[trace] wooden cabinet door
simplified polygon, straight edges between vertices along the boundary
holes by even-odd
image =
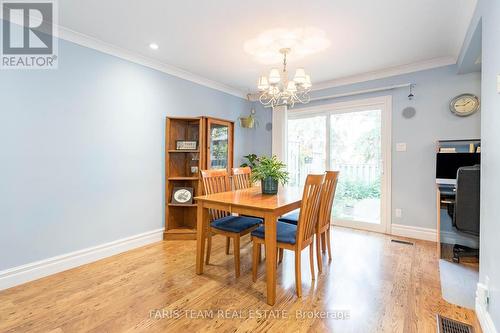
[[[229,172],[233,165],[233,123],[231,122],[211,118],[207,118],[207,137],[206,141],[207,147],[207,169],[227,169]]]

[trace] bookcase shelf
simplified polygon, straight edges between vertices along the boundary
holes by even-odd
[[[234,123],[230,121],[204,117],[183,118],[167,117],[166,121],[165,164],[165,176],[166,180],[165,195],[165,226],[164,239],[196,239],[196,228],[197,206],[196,201],[189,205],[172,203],[173,188],[180,187],[192,188],[194,196],[202,195],[202,184],[199,171],[203,169],[225,167],[229,170],[232,166],[233,154],[233,137]],[[176,145],[179,140],[197,141],[198,150],[177,150]]]

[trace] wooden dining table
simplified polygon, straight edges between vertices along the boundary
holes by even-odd
[[[286,187],[280,188],[277,195],[262,194],[260,186],[251,188],[200,196],[193,198],[198,202],[197,211],[197,239],[196,262],[196,274],[203,274],[204,264],[204,257],[206,234],[208,232],[209,214],[209,209],[216,209],[238,214],[259,217],[263,218],[265,226],[265,249],[267,292],[267,303],[274,306],[276,298],[276,257],[277,253],[276,242],[276,223],[279,216],[294,210],[300,207],[302,198],[302,189],[295,187]]]

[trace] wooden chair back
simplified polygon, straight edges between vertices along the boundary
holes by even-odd
[[[338,171],[327,171],[326,173],[320,200],[319,216],[318,223],[318,228],[321,228],[328,224],[330,224],[333,202],[337,185],[339,173]]]
[[[233,175],[233,185],[235,190],[238,190],[247,188],[251,187],[250,174],[251,176],[251,168],[249,167],[240,167],[238,168],[234,168],[232,169]]]
[[[209,170],[201,170],[201,174],[203,183],[204,193],[207,194],[215,194],[215,193],[231,191],[231,188],[227,171],[226,169],[213,169]],[[212,220],[216,220],[229,215],[229,212],[213,209],[209,210]]]
[[[324,181],[325,175],[313,175],[311,174],[307,176],[305,183],[297,228],[297,236],[296,241],[300,249],[302,243],[312,238],[316,231],[316,225],[317,225],[320,202],[320,198]]]

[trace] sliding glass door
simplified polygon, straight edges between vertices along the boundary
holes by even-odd
[[[389,216],[389,196],[390,186],[388,177],[390,161],[390,98],[377,98],[375,99],[333,104],[316,108],[307,108],[296,110],[290,110],[287,123],[287,158],[291,185],[303,185],[307,174],[322,172],[326,170],[336,170],[340,171],[333,211],[333,224],[382,232],[386,232],[387,220]]]

